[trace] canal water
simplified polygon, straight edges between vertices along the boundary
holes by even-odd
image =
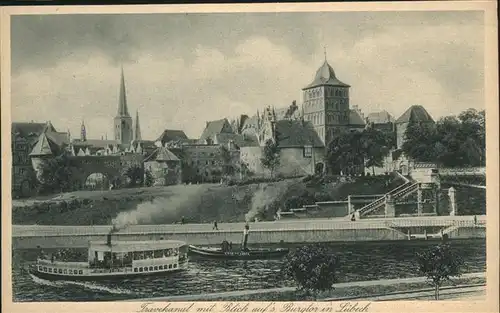
[[[103,282],[49,281],[36,278],[23,269],[35,261],[37,254],[35,249],[28,250],[14,250],[12,262],[13,270],[13,301],[106,301],[207,293],[252,289],[270,288],[292,286],[290,282],[284,280],[279,273],[283,260],[249,261],[233,261],[191,260],[187,270],[167,276],[129,279],[118,282]],[[394,241],[390,242],[336,243],[328,246],[339,257],[340,265],[338,272],[339,282],[344,282],[411,277],[420,276],[415,261],[416,253],[438,243],[434,241]],[[486,243],[484,239],[470,239],[468,240],[451,240],[451,245],[461,253],[466,263],[465,272],[480,272],[486,269]],[[288,245],[292,250],[300,245]]]

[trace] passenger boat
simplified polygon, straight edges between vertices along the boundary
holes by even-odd
[[[33,275],[43,279],[54,280],[85,280],[89,281],[108,280],[160,275],[179,271],[186,268],[188,261],[188,247],[186,242],[170,240],[148,241],[112,241],[109,233],[106,242],[89,242],[87,262],[79,262],[60,260],[43,256],[37,259],[36,264],[32,265],[29,271]]]
[[[288,254],[289,250],[288,248],[264,249],[249,249],[247,246],[249,231],[248,223],[244,229],[241,249],[233,250],[231,246],[227,241],[223,241],[220,248],[199,247],[193,245],[189,245],[189,254],[196,257],[205,258],[233,260],[246,260],[269,259],[280,258]]]

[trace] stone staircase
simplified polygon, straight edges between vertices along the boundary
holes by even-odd
[[[410,182],[412,181],[408,181],[403,184],[383,195],[383,196],[356,210],[357,214],[359,214],[359,217],[365,216],[370,213],[384,206],[388,198],[391,198],[393,200],[400,200],[405,198],[418,190],[418,183]]]

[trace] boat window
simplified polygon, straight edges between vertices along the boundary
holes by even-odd
[[[43,267],[43,271],[46,272],[47,272],[47,267]]]
[[[69,269],[69,274],[73,274],[73,270],[71,269]]]
[[[145,256],[145,259],[152,259],[153,257],[153,251],[146,251],[144,252]]]
[[[160,265],[159,268],[159,270],[163,270],[163,265]]]
[[[158,266],[155,266],[154,269],[156,272],[158,270]]]
[[[60,274],[64,273],[63,272],[62,269],[59,269],[58,272]]]
[[[172,264],[169,264],[168,268],[169,267],[170,270],[172,268]]]
[[[38,270],[41,271],[42,271],[42,266],[38,266]]]
[[[163,257],[163,251],[161,250],[155,250],[154,253],[154,258],[159,258]]]
[[[150,266],[149,269],[149,271],[153,271],[153,266]]]
[[[134,268],[134,272],[138,272],[138,268]]]
[[[83,274],[83,270],[79,270],[79,273],[80,275]]]
[[[49,268],[49,273],[52,273],[52,268]]]
[[[174,264],[174,268],[177,268],[177,264]]]
[[[164,251],[164,255],[165,257],[169,257],[171,254],[171,249],[165,249]]]
[[[143,267],[140,267],[139,270],[139,272],[143,272]]]
[[[63,272],[65,274],[67,274],[67,270],[65,268]]]
[[[145,272],[148,271],[148,267],[144,267],[144,270]]]

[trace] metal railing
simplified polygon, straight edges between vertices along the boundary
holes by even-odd
[[[357,210],[360,214],[360,215],[364,215],[376,209],[382,205],[385,201],[385,198],[389,195],[393,195],[406,188],[409,187],[410,182],[407,182],[393,189],[381,197],[366,205]]]

